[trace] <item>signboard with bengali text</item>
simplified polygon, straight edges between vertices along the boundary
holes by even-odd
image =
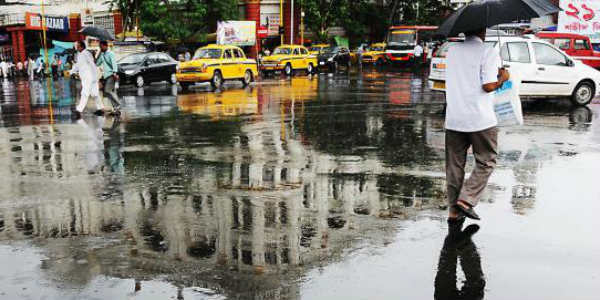
[[[246,46],[251,46],[255,45],[256,41],[256,21],[224,21],[218,23],[217,32],[217,44],[225,45]]]
[[[600,1],[596,0],[560,0],[559,5],[561,9],[559,13],[557,32],[562,32],[578,34],[589,36],[592,42],[600,42]]]

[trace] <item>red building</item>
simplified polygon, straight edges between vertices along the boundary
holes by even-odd
[[[257,38],[258,47],[256,47],[252,50],[251,55],[256,56],[256,51],[260,51],[265,47],[272,49],[281,43],[279,31],[281,16],[281,12],[283,12],[283,20],[284,44],[300,43],[300,22],[301,14],[300,1],[294,0],[293,27],[293,38],[292,35],[292,0],[245,0],[240,5],[240,11],[243,19],[257,22],[257,31],[262,29],[267,31],[266,37],[261,38]]]

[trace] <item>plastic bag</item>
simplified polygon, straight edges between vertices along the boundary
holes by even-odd
[[[498,126],[502,127],[507,126],[514,126],[523,125],[523,118],[521,100],[520,101],[519,90],[521,81],[511,74],[511,80],[504,82],[502,86],[494,92],[494,108],[498,122]]]

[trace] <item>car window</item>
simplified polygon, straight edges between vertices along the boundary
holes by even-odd
[[[235,58],[242,58],[242,57],[238,49],[233,49],[232,51],[234,59]]]
[[[225,50],[223,57],[223,58],[227,59],[231,59],[233,56],[231,52],[231,49],[226,49],[228,50]]]
[[[245,58],[243,51],[239,49],[236,49],[238,59],[239,58]]]
[[[171,58],[167,55],[163,53],[163,54],[160,55],[161,62],[165,63],[170,62],[171,62]]]
[[[301,50],[301,54],[306,55],[308,54],[308,51],[304,48],[299,49]]]
[[[575,50],[590,50],[589,44],[588,44],[586,40],[578,39],[579,40],[575,40],[574,47]]]
[[[570,48],[570,44],[571,40],[569,39],[554,39],[553,43],[554,45],[562,50],[569,50]]]
[[[300,52],[299,48],[294,48],[293,53],[295,55],[299,55],[300,53]]]
[[[512,42],[506,43],[502,46],[500,53],[503,60],[505,61],[521,63],[530,63],[531,59],[530,55],[529,48],[526,42]]]
[[[537,43],[532,43],[534,52],[536,57],[536,63],[544,65],[551,65],[566,66],[568,61],[565,55],[564,55],[557,50],[550,46],[545,44]]]
[[[147,64],[156,64],[160,63],[160,62],[159,58],[157,54],[149,54],[147,58]]]

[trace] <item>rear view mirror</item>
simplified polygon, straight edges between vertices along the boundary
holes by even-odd
[[[573,60],[569,59],[567,61],[567,66],[572,67],[576,64],[575,63]]]

